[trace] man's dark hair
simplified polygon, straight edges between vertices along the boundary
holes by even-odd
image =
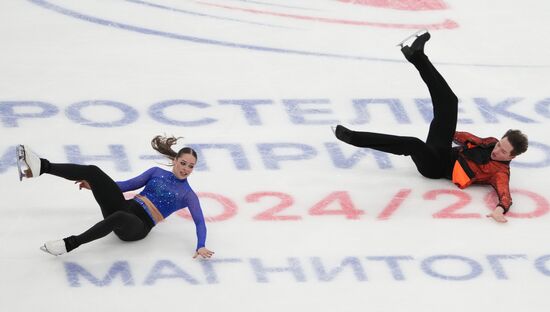
[[[525,152],[528,148],[528,139],[526,135],[524,134],[519,130],[517,130],[509,129],[503,136],[502,138],[507,138],[511,145],[512,145],[513,149],[511,152],[511,156],[516,156],[521,154]]]

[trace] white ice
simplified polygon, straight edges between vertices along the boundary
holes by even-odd
[[[436,10],[411,10],[421,1],[223,0],[201,1],[150,0],[132,1],[7,0],[0,2],[0,311],[300,311],[549,311],[550,270],[548,177],[550,161],[548,77],[550,73],[548,34],[550,5],[547,1],[482,1],[434,0],[421,3],[443,8]],[[201,193],[204,214],[209,217],[207,247],[216,252],[210,261],[192,259],[196,241],[194,224],[176,213],[159,225],[141,242],[123,243],[112,234],[56,258],[38,250],[45,241],[81,233],[102,217],[91,193],[79,190],[72,182],[46,175],[19,183],[15,163],[15,145],[28,143],[39,155],[56,162],[78,161],[97,164],[117,181],[134,177],[149,167],[163,164],[150,147],[150,139],[157,134],[183,136],[180,146],[203,144],[201,163],[189,179],[195,191]],[[405,61],[395,44],[415,30],[428,26],[432,36],[425,49],[460,99],[459,129],[483,136],[500,136],[509,128],[519,128],[530,136],[530,150],[512,162],[511,186],[514,203],[506,224],[499,224],[485,217],[494,205],[490,186],[477,186],[461,191],[446,180],[428,180],[419,175],[408,157],[379,156],[336,141],[329,126],[342,122],[353,129],[425,137],[429,124],[418,105],[430,95],[413,67]],[[235,104],[246,100],[263,100],[254,105]],[[232,146],[234,154],[215,146]],[[441,211],[454,208],[453,216]],[[402,5],[401,10],[383,6]]]

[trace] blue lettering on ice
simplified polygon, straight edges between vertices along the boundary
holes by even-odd
[[[208,163],[205,156],[205,150],[212,149],[227,150],[229,154],[235,165],[236,169],[241,170],[250,170],[250,165],[243,148],[240,144],[189,144],[189,147],[193,148],[197,152],[197,156],[199,160],[195,168],[197,170],[209,170]]]
[[[78,124],[94,127],[119,127],[135,123],[139,116],[138,111],[130,105],[119,102],[107,100],[87,100],[71,104],[65,111],[65,115],[72,121]],[[182,99],[171,99],[152,104],[148,110],[149,116],[154,120],[162,124],[185,127],[207,126],[220,121],[212,116],[214,106],[204,102]],[[282,99],[282,106],[289,118],[290,124],[301,125],[325,125],[339,123],[338,119],[333,116],[335,112],[330,108],[331,99]],[[0,101],[0,122],[2,126],[8,128],[19,127],[22,120],[51,118],[59,112],[59,108],[49,103],[37,101]],[[364,98],[353,99],[351,104],[356,114],[355,120],[349,120],[353,124],[365,124],[372,121],[370,109],[375,106],[388,108],[398,124],[412,124],[411,120],[401,100],[397,98]],[[523,123],[537,123],[537,121],[510,110],[512,106],[524,99],[518,98],[507,98],[497,103],[492,103],[486,98],[473,98],[473,105],[477,108],[485,122],[494,124],[501,122],[499,116],[508,118]],[[218,101],[218,105],[225,107],[238,107],[242,113],[246,122],[250,126],[260,126],[264,124],[261,107],[274,106],[274,100],[266,99],[224,99]],[[102,106],[113,109],[122,113],[122,117],[118,120],[112,121],[94,120],[83,116],[83,110],[94,112],[93,108]],[[414,102],[424,122],[430,123],[433,117],[433,108],[430,98],[415,98]],[[532,108],[537,115],[546,118],[550,118],[550,98],[546,98],[533,104]],[[460,118],[460,114],[465,112],[459,104],[458,124],[474,124],[474,119]],[[98,114],[88,114],[97,118]]]
[[[423,271],[427,274],[433,277],[446,280],[453,280],[460,281],[469,280],[475,278],[480,275],[483,271],[481,265],[477,262],[471,259],[462,256],[452,255],[442,255],[438,256],[433,256],[426,259],[422,261],[421,266]],[[439,261],[458,261],[464,263],[470,267],[470,273],[463,275],[448,275],[441,273],[437,271],[433,268],[434,264]]]
[[[243,112],[248,124],[255,126],[262,125],[262,121],[260,115],[258,111],[257,106],[262,105],[272,105],[274,101],[263,99],[253,99],[251,100],[219,100],[219,105],[236,105],[240,106]]]
[[[172,261],[163,259],[156,261],[145,275],[142,285],[148,286],[157,285],[159,281],[169,279],[183,282],[188,285],[215,284],[221,283],[220,273],[234,271],[235,267],[247,268],[252,275],[238,275],[245,278],[249,277],[257,283],[269,283],[282,279],[301,283],[309,281],[332,282],[347,273],[352,275],[358,283],[368,281],[365,268],[370,262],[363,263],[359,257],[348,257],[343,257],[337,265],[327,265],[326,261],[319,257],[310,257],[311,270],[307,270],[317,278],[308,279],[300,259],[293,257],[286,258],[286,262],[277,266],[265,264],[264,260],[257,258],[241,259],[237,258],[213,259],[205,261],[192,262],[188,265],[193,267],[193,271],[187,271]],[[116,261],[108,267],[101,269],[94,267],[92,273],[82,265],[74,262],[65,262],[64,267],[69,287],[80,287],[86,284],[90,284],[99,287],[105,287],[120,283],[124,286],[135,286],[134,276],[128,261]],[[480,263],[472,259],[458,255],[434,255],[419,261],[420,271],[433,278],[449,281],[463,282],[477,278],[484,272]],[[497,280],[511,280],[503,264],[513,261],[518,265],[527,263],[528,257],[522,254],[499,254],[485,256]],[[394,256],[369,256],[362,259],[369,261],[383,262],[389,269],[393,280],[400,282],[407,280],[401,265],[404,261],[410,264],[417,259],[407,255],[396,255]],[[529,271],[534,273],[538,272],[545,276],[550,277],[550,255],[543,255],[534,260],[535,271]],[[457,269],[452,267],[465,267],[464,273],[457,273]],[[201,274],[201,268],[204,282],[195,277]],[[520,278],[524,276],[518,274],[515,278]],[[194,276],[188,272],[193,272]]]
[[[477,105],[482,115],[488,123],[497,123],[500,121],[495,117],[499,114],[521,122],[528,123],[534,123],[537,122],[533,120],[515,113],[509,112],[508,109],[511,106],[522,100],[522,98],[508,98],[492,106],[486,98],[474,98],[474,101]]]
[[[347,169],[352,168],[364,157],[371,154],[373,155],[377,164],[380,169],[386,169],[393,168],[391,161],[388,154],[378,151],[370,149],[358,149],[350,156],[346,158],[340,146],[342,145],[335,143],[325,143],[325,147],[333,163],[336,168]]]
[[[547,118],[550,118],[550,108],[549,110],[550,102],[550,98],[547,98],[535,104],[535,112]]]
[[[386,256],[382,257],[367,257],[368,260],[383,261],[385,261],[388,266],[389,267],[391,272],[394,279],[395,280],[400,281],[405,280],[405,276],[403,273],[399,264],[399,261],[405,260],[410,261],[408,260],[413,260],[414,258],[410,256]]]
[[[316,156],[317,153],[315,149],[308,145],[296,143],[273,143],[271,144],[258,144],[258,148],[263,160],[264,164],[267,169],[280,169],[280,162],[284,161],[295,160],[303,160],[310,159]],[[297,153],[285,154],[276,151],[281,149],[285,150],[292,149],[297,151]]]
[[[277,273],[290,273],[294,278],[298,282],[305,282],[306,278],[302,268],[300,262],[297,258],[288,258],[288,267],[268,267],[264,266],[263,262],[258,258],[251,258],[250,262],[253,272],[255,273],[256,281],[260,283],[269,283],[268,273],[272,274]]]
[[[415,99],[415,102],[419,111],[423,118],[426,123],[430,123],[433,119],[433,105],[431,99],[427,98],[423,98],[425,99]],[[458,118],[457,120],[457,124],[472,124],[475,122],[474,121],[470,119]],[[460,117],[461,113],[464,113],[464,110],[460,107],[460,103],[458,109],[458,117]]]
[[[487,258],[491,267],[497,278],[498,279],[508,279],[508,275],[507,275],[501,262],[501,260],[527,259],[525,255],[488,255]]]
[[[193,101],[189,100],[184,100],[180,99],[178,100],[169,100],[160,102],[152,105],[149,110],[149,113],[152,118],[160,123],[177,126],[198,126],[207,125],[216,122],[217,120],[213,118],[205,118],[194,120],[183,120],[175,119],[176,116],[187,116],[192,114],[195,110],[194,108],[202,109],[205,108],[210,107],[210,105],[202,102]],[[166,109],[175,106],[182,106],[185,110],[185,114],[173,114],[169,118],[165,112]]]
[[[136,121],[139,115],[137,110],[126,104],[112,101],[96,100],[94,101],[84,101],[72,104],[66,110],[66,114],[69,119],[79,124],[94,127],[121,127],[132,123]],[[94,121],[84,118],[81,113],[84,108],[93,107],[97,107],[102,106],[112,107],[122,112],[123,116],[120,120],[108,122],[104,122]],[[91,114],[96,116],[99,114]]]
[[[256,146],[265,168],[271,170],[284,170],[282,163],[292,161],[303,161],[312,159],[318,156],[319,151],[311,145],[287,142],[285,143],[258,143]],[[372,155],[379,169],[389,169],[393,168],[390,154],[368,149],[353,149],[350,155],[344,154],[341,143],[324,142],[324,147],[334,167],[341,169],[350,169],[356,167],[361,160]],[[212,170],[208,157],[210,152],[221,151],[229,156],[236,170],[252,170],[249,158],[241,144],[232,144],[228,143],[218,144],[188,144],[196,150],[200,160],[197,164],[196,170],[203,171]],[[81,164],[95,164],[99,162],[109,161],[114,163],[116,171],[131,171],[130,161],[123,145],[108,145],[109,154],[105,155],[86,155],[82,153],[80,145],[66,145],[64,149],[69,162]],[[538,142],[530,141],[530,150],[538,149],[542,151],[543,159],[525,162],[520,158],[511,162],[512,167],[536,169],[550,167],[550,146]],[[15,146],[7,146],[0,158],[0,174],[16,167]],[[141,155],[137,158],[144,160],[152,160],[168,163],[165,157],[160,155]]]
[[[547,276],[550,276],[550,268],[547,267],[546,264],[550,259],[550,255],[544,255],[546,256],[542,256],[535,260],[535,267],[536,267],[538,271]]]
[[[514,160],[510,163],[512,167],[527,168],[541,168],[550,166],[550,146],[544,144],[539,142],[529,141],[529,147],[532,151],[534,148],[542,150],[544,158],[540,161],[536,162],[525,162],[521,161],[522,157],[518,156],[520,158]]]
[[[333,125],[339,122],[335,119],[321,120],[310,120],[306,119],[306,115],[313,115],[332,114],[332,110],[324,108],[318,108],[323,104],[330,104],[330,100],[326,99],[288,99],[283,101],[285,106],[291,122],[295,124],[322,125]],[[309,108],[303,107],[306,105],[313,106],[313,108]]]
[[[207,261],[201,261],[200,263],[203,270],[204,275],[208,284],[215,284],[219,283],[217,272],[214,267],[214,264],[235,263],[241,263],[242,261],[241,259],[229,258],[227,259],[210,259]]]
[[[116,261],[110,268],[102,280],[99,279],[80,265],[73,262],[65,262],[64,265],[68,282],[71,287],[78,287],[82,286],[80,279],[81,276],[94,285],[100,287],[110,286],[113,279],[120,275],[123,285],[128,286],[134,286],[134,280],[127,261]]]
[[[124,146],[120,145],[110,145],[108,146],[110,153],[109,155],[83,155],[80,150],[80,147],[76,145],[68,145],[64,146],[67,157],[69,162],[78,164],[95,163],[99,161],[113,161],[117,170],[122,171],[131,171],[128,158],[125,151]]]
[[[359,258],[355,257],[347,257],[343,259],[340,265],[327,271],[327,270],[320,257],[311,257],[311,263],[319,281],[328,282],[332,281],[343,271],[346,266],[350,267],[355,276],[358,281],[367,281],[367,277],[364,269],[361,263]]]
[[[411,122],[400,100],[395,98],[384,99],[372,98],[366,99],[357,99],[353,100],[353,106],[358,116],[356,120],[350,122],[353,124],[364,124],[370,122],[370,115],[367,109],[369,105],[371,106],[375,104],[387,105],[395,117],[398,123],[403,124],[410,124]]]
[[[0,121],[4,127],[8,128],[19,127],[19,119],[40,118],[48,118],[57,114],[60,110],[55,106],[48,103],[37,101],[0,101]],[[23,112],[30,108],[32,112]]]
[[[180,279],[192,285],[200,284],[197,280],[189,274],[181,269],[177,265],[172,262],[168,260],[158,260],[155,264],[149,273],[145,280],[144,285],[153,285],[160,279]]]

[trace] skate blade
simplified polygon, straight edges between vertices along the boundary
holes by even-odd
[[[51,253],[50,253],[46,247],[45,244],[41,246],[40,245],[40,250],[42,250],[42,251],[51,255],[55,255]]]
[[[22,162],[24,161],[25,153],[24,148],[21,144],[16,147],[16,151],[17,161],[16,160],[19,176],[19,180],[22,181],[22,180],[25,175],[23,171],[24,170],[22,167]]]
[[[30,167],[26,161],[26,151],[24,146],[19,144],[16,148],[17,158],[17,165],[19,173],[19,178],[21,182],[23,178],[30,178],[34,177],[34,176],[30,168]]]
[[[406,42],[414,38],[416,38],[425,33],[429,31],[426,29],[421,29],[412,34],[408,36],[396,45],[402,48],[405,43]]]

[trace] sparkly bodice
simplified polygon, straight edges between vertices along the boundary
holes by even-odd
[[[116,182],[122,192],[132,191],[144,187],[140,194],[150,200],[157,208],[164,218],[176,211],[183,208],[188,208],[195,224],[197,228],[197,234],[198,242],[197,249],[205,246],[206,228],[201,206],[197,196],[191,188],[187,179],[178,179],[172,172],[154,166],[136,177],[126,181]],[[137,201],[145,208],[144,203],[136,197]]]

